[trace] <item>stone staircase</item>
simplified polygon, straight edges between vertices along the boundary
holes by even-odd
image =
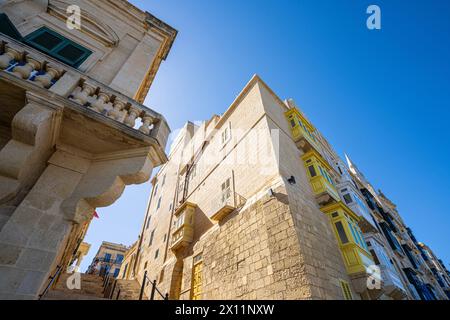
[[[112,297],[112,299],[116,299],[117,294],[119,289],[120,289],[119,300],[139,300],[139,296],[141,288],[140,284],[135,280],[117,280],[115,291]],[[144,295],[142,299],[147,300],[148,298]]]
[[[66,283],[71,274],[62,274],[52,289],[49,290],[45,296],[43,296],[41,300],[108,300],[105,296],[105,291],[103,287],[103,278],[97,275],[81,274],[81,284],[80,289],[69,289]],[[113,284],[115,280],[111,279],[106,291],[110,296],[112,300],[124,300],[139,300],[140,286],[136,280],[116,280],[115,288]],[[113,288],[114,287],[114,292],[110,293]],[[148,299],[145,295],[143,299]]]
[[[71,289],[67,288],[66,282],[68,278],[72,274],[64,274],[60,276],[60,277],[54,287],[48,291],[46,295],[41,300],[105,300],[103,290],[103,280],[100,276],[85,274],[81,274],[81,284],[80,289]]]

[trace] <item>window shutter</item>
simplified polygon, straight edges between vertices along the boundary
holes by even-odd
[[[59,60],[64,63],[76,68],[80,66],[93,52],[68,39],[54,31],[46,27],[43,27],[26,36],[24,40],[27,44]]]
[[[19,32],[15,27],[13,23],[10,20],[8,16],[4,13],[0,13],[0,32],[10,37],[19,41],[22,41],[23,39],[22,35]]]
[[[346,300],[353,300],[351,291],[349,285],[346,281],[341,280],[340,282],[342,291],[343,291],[344,296]]]

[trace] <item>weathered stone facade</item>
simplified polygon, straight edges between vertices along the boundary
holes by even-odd
[[[188,123],[173,144],[168,162],[163,166],[153,182],[154,186],[141,238],[136,279],[140,281],[145,270],[151,279],[156,279],[159,290],[169,293],[171,299],[192,299],[197,295],[193,290],[194,267],[198,261],[202,261],[201,292],[198,297],[202,299],[344,299],[340,284],[341,280],[349,282],[336,240],[327,217],[318,209],[311,191],[307,189],[308,185],[305,170],[299,161],[301,154],[292,141],[283,114],[288,109],[256,75],[245,88],[225,114],[220,117],[216,116],[199,126]],[[175,236],[177,222],[186,201],[196,206],[192,223],[193,235],[188,244],[179,248]],[[231,199],[226,214],[217,215],[221,210],[221,184],[227,180],[231,181]],[[287,182],[288,172],[295,173],[297,182],[294,186]],[[231,128],[231,137],[227,140],[222,134],[226,128]],[[187,170],[189,183],[184,185]],[[185,167],[189,162],[195,169]]]
[[[433,296],[424,292],[420,297],[414,295],[415,290],[404,272],[413,266],[402,249],[391,250],[391,238],[380,229],[389,219],[386,212],[395,217],[404,242],[411,248],[415,247],[394,205],[381,194],[374,191],[379,208],[371,207],[371,199],[363,197],[367,183],[361,182],[350,164],[348,169],[325,139],[296,107],[292,100],[281,101],[258,76],[254,76],[223,115],[216,116],[198,125],[188,122],[172,144],[168,162],[164,164],[152,182],[153,188],[137,249],[137,261],[134,279],[142,283],[144,272],[151,281],[155,280],[159,290],[173,299],[410,299]],[[419,264],[416,271],[439,299],[445,298],[445,294],[427,274],[432,273]],[[311,148],[316,150],[312,155],[320,166],[310,167],[305,165],[311,157]],[[295,136],[293,129],[298,127],[302,118],[302,141]],[[296,121],[288,117],[294,113],[298,117]],[[317,191],[318,187],[328,186],[324,191]]]

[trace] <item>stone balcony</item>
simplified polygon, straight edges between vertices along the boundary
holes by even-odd
[[[0,34],[0,266],[10,277],[0,279],[0,298],[17,299],[35,299],[45,286],[46,281],[58,265],[67,266],[72,259],[77,246],[92,218],[95,208],[109,206],[120,197],[126,185],[143,183],[150,178],[153,168],[168,161],[164,151],[170,130],[163,116],[115,90],[64,64],[22,43]],[[31,266],[28,261],[41,261]]]
[[[0,67],[2,78],[9,82],[18,83],[11,77],[15,77],[23,81],[18,84],[28,90],[36,86],[50,93],[52,98],[59,99],[63,98],[67,113],[74,114],[78,113],[122,132],[132,137],[155,145],[161,163],[166,161],[164,150],[170,130],[163,116],[141,104],[74,69],[34,49],[4,35],[0,34],[1,49],[0,62]]]

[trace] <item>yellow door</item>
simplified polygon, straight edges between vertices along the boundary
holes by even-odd
[[[192,300],[199,300],[201,299],[202,281],[202,262],[198,262],[200,263],[195,264],[193,268],[192,290]]]

